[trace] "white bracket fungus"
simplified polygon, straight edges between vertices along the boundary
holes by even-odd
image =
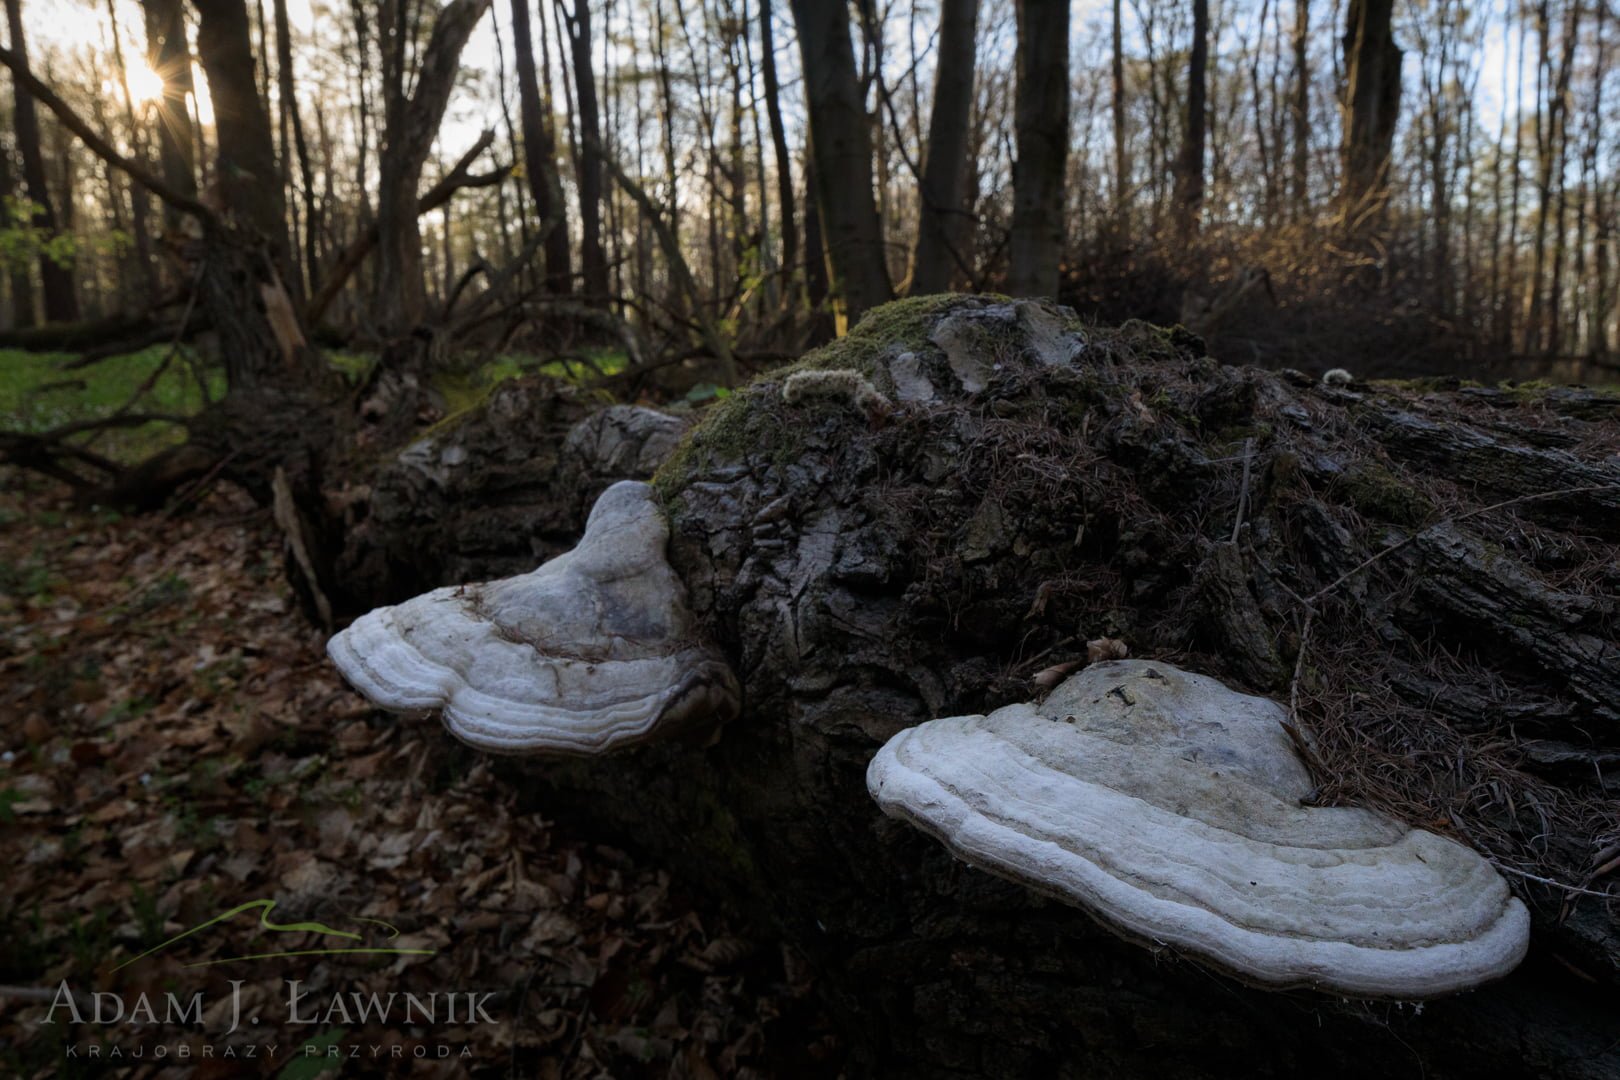
[[[1529,913],[1486,859],[1458,843],[1362,809],[1303,807],[1312,783],[1281,724],[1287,715],[1276,702],[1236,693],[1214,680],[1149,660],[1095,664],[1064,682],[1041,705],[1017,704],[989,714],[938,719],[900,732],[879,751],[868,768],[868,788],[883,810],[941,839],[961,859],[1086,909],[1127,937],[1187,949],[1248,981],[1274,988],[1305,986],[1361,997],[1421,999],[1469,988],[1512,971],[1528,949]]]
[[[891,402],[875,388],[865,376],[853,369],[814,369],[792,373],[784,382],[781,393],[784,403],[795,405],[817,398],[845,402],[871,419],[885,415],[892,407]]]
[[[415,714],[442,708],[445,725],[455,736],[481,749],[510,754],[596,754],[672,733],[704,721],[724,722],[736,714],[740,695],[736,680],[722,656],[697,640],[683,585],[665,558],[669,527],[647,484],[627,480],[613,485],[597,500],[577,548],[524,575],[480,584],[438,589],[401,604],[368,613],[329,641],[328,652],[347,680],[379,708]]]

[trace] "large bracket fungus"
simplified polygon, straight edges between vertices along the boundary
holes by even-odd
[[[1510,972],[1527,952],[1529,913],[1485,858],[1457,843],[1363,809],[1303,807],[1313,785],[1282,724],[1287,714],[1273,701],[1236,693],[1214,680],[1149,660],[1098,663],[1065,681],[1041,705],[1016,704],[982,716],[950,716],[901,731],[882,748],[868,767],[868,788],[886,813],[909,820],[940,839],[961,859],[1083,907],[1129,937],[1183,948],[1257,984],[1277,987],[1307,986],[1363,997],[1426,998],[1465,989]]]
[[[724,658],[697,639],[684,588],[665,558],[669,527],[647,484],[624,480],[605,491],[593,508],[578,546],[530,573],[481,584],[440,588],[399,605],[371,611],[329,641],[328,653],[350,683],[377,706],[392,711],[417,714],[442,708],[445,725],[455,736],[480,749],[513,754],[595,754],[664,736],[706,721],[725,722],[739,709],[739,686]]]

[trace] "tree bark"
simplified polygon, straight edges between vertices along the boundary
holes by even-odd
[[[510,0],[519,93],[525,169],[530,193],[535,203],[538,226],[544,233],[545,284],[548,291],[558,294],[569,294],[573,287],[570,242],[564,199],[557,165],[555,136],[550,105],[550,70],[546,71],[547,94],[541,95],[533,51],[533,38],[529,12],[529,0]]]
[[[14,82],[13,118],[18,148],[23,164],[23,179],[27,196],[39,209],[32,223],[53,236],[58,228],[58,219],[48,186],[39,125],[33,95],[25,86]],[[73,273],[70,267],[42,253],[39,260],[45,320],[55,322],[72,322],[78,318],[79,309]],[[26,70],[27,56],[20,0],[6,0],[10,50]]]
[[[193,0],[198,13],[197,54],[207,79],[216,120],[218,157],[216,201],[233,217],[263,237],[285,282],[289,272],[284,190],[280,180],[270,119],[256,82],[257,66],[251,45],[249,16],[244,0]]]
[[[798,273],[799,244],[793,164],[787,141],[780,101],[780,87],[775,58],[773,0],[760,0],[760,35],[761,65],[766,108],[774,155],[783,267],[794,281],[800,280]]]
[[[807,0],[792,0],[791,7],[797,29],[813,149],[809,167],[814,170],[818,216],[830,294],[840,334],[856,323],[865,311],[888,300],[892,294],[885,244],[874,191],[872,133],[855,64],[847,9],[841,4]]]
[[[1019,0],[1017,7],[1018,33],[1015,121],[1017,150],[1013,166],[1013,199],[1007,291],[1014,296],[1057,296],[1060,283],[1060,265],[1066,238],[1064,200],[1069,130],[1069,43],[1070,5],[1067,0]]]
[[[1122,0],[1113,0],[1111,23],[1111,105],[1113,134],[1114,194],[1115,227],[1123,232],[1128,226],[1128,167],[1127,126],[1124,73],[1122,17]]]
[[[1193,0],[1193,36],[1189,55],[1187,108],[1183,139],[1177,165],[1176,202],[1177,230],[1183,242],[1195,237],[1199,230],[1205,185],[1204,181],[1209,18],[1208,0]]]
[[[577,168],[582,232],[581,265],[584,291],[594,302],[605,303],[609,293],[607,262],[604,254],[601,204],[603,195],[601,129],[594,65],[591,14],[588,0],[575,0],[573,13],[565,15],[571,48],[580,133],[580,151]]]
[[[1292,161],[1292,207],[1295,220],[1302,220],[1308,215],[1309,199],[1309,146],[1310,124],[1309,91],[1310,87],[1309,58],[1309,14],[1310,0],[1295,0],[1295,20],[1293,34],[1294,72],[1293,99],[1291,107],[1293,130]]]
[[[1117,940],[1080,911],[956,862],[932,838],[879,814],[865,790],[865,768],[880,744],[910,724],[1032,699],[1041,668],[1082,657],[1087,636],[1120,637],[1137,657],[1160,657],[1296,706],[1315,743],[1320,801],[1369,803],[1477,846],[1499,864],[1580,884],[1606,846],[1620,706],[1620,642],[1613,617],[1620,534],[1620,418],[1614,398],[1588,391],[1337,389],[1210,361],[1190,339],[1139,324],[1104,331],[1044,305],[955,297],[888,309],[811,363],[866,371],[883,392],[901,347],[940,390],[878,423],[846,405],[788,406],[773,376],[731,398],[654,480],[671,518],[670,558],[708,635],[742,678],[746,711],[707,743],[663,743],[599,760],[499,765],[546,812],[580,819],[665,863],[694,886],[733,903],[806,955],[847,1050],[846,1075],[916,1077],[1519,1075],[1608,1078],[1620,1064],[1610,999],[1620,978],[1620,935],[1611,904],[1512,877],[1537,914],[1531,960],[1501,983],[1415,1010],[1247,988],[1172,952]],[[554,511],[524,509],[536,492],[573,490],[513,448],[515,409],[493,407],[458,427],[457,469],[489,481],[446,480],[442,446],[424,447],[410,491],[456,485],[454,530],[408,509],[418,588],[529,569],[518,548],[533,535],[559,547]],[[960,372],[989,378],[980,394],[956,389]]]
[[[32,329],[36,324],[35,297],[32,278],[28,267],[13,262],[7,275],[9,287],[10,319],[8,330],[15,331]],[[0,148],[0,206],[9,205],[4,201],[18,196],[18,183],[10,153]]]
[[[964,212],[962,204],[968,131],[973,97],[978,0],[944,0],[941,11],[934,97],[920,191],[921,208],[909,290],[912,296],[946,291],[959,271],[961,259],[952,238],[962,235],[957,223]]]
[[[378,252],[371,315],[386,338],[398,339],[422,322],[426,314],[426,298],[422,267],[422,241],[418,221],[418,190],[426,161],[439,128],[458,72],[461,52],[475,25],[490,5],[491,0],[452,0],[439,11],[427,45],[423,50],[412,93],[406,98],[403,91],[403,52],[396,52],[390,63],[393,77],[386,110],[386,128],[380,157],[377,199]],[[393,28],[397,36],[408,33],[401,18]],[[402,50],[402,36],[391,47]],[[391,46],[385,41],[385,55]]]
[[[130,220],[133,243],[133,280],[125,283],[137,307],[145,307],[157,298],[159,288],[153,256],[153,247],[149,224],[150,204],[148,193],[137,184],[129,183]],[[132,152],[143,165],[148,164],[147,137],[135,108],[115,5],[109,2],[107,10],[118,87],[131,137]],[[110,190],[109,194],[116,204],[117,194]]]
[[[1395,129],[1399,116],[1402,52],[1394,41],[1391,23],[1394,0],[1351,0],[1343,45],[1347,72],[1344,132],[1341,156],[1341,204],[1351,224],[1370,213],[1375,216],[1388,196],[1389,172]]]
[[[303,238],[301,263],[296,253],[289,258],[289,263],[296,271],[291,283],[294,302],[302,303],[317,274],[317,238],[319,226],[314,177],[301,114],[298,107],[292,58],[291,35],[286,0],[274,0],[274,27],[277,55],[278,94],[282,128],[282,178],[288,189],[292,190],[290,159],[296,159],[302,192]],[[291,146],[287,146],[289,133]]]
[[[195,146],[187,100],[193,89],[190,48],[187,40],[181,0],[142,0],[146,18],[148,63],[163,81],[163,92],[157,103],[157,139],[160,167],[165,180],[171,188],[192,196],[196,194]],[[180,228],[184,212],[164,203],[164,226],[173,233]]]

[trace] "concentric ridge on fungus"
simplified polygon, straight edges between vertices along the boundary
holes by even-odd
[[[1528,943],[1529,913],[1486,859],[1458,843],[1358,808],[1304,808],[1311,782],[1281,724],[1287,714],[1272,701],[1236,693],[1212,679],[1148,660],[1095,664],[1060,685],[1043,704],[1009,706],[988,715],[937,719],[900,732],[879,751],[868,769],[868,788],[886,813],[908,820],[943,841],[958,858],[1084,908],[1128,937],[1182,948],[1256,984],[1279,988],[1307,986],[1355,996],[1416,999],[1459,991],[1508,973],[1523,959]]]
[[[611,487],[597,501],[578,547],[525,575],[481,584],[440,588],[399,605],[369,612],[329,642],[327,652],[349,682],[379,708],[415,714],[442,708],[445,724],[455,736],[481,749],[512,754],[595,754],[658,737],[705,720],[725,721],[735,714],[740,693],[728,665],[714,650],[696,641],[683,587],[665,559],[668,526],[645,484],[626,480]]]

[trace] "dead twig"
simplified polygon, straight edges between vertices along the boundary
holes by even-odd
[[[1240,493],[1236,516],[1230,540],[1235,544],[1239,538],[1248,504],[1252,469],[1253,436],[1245,439]]]

